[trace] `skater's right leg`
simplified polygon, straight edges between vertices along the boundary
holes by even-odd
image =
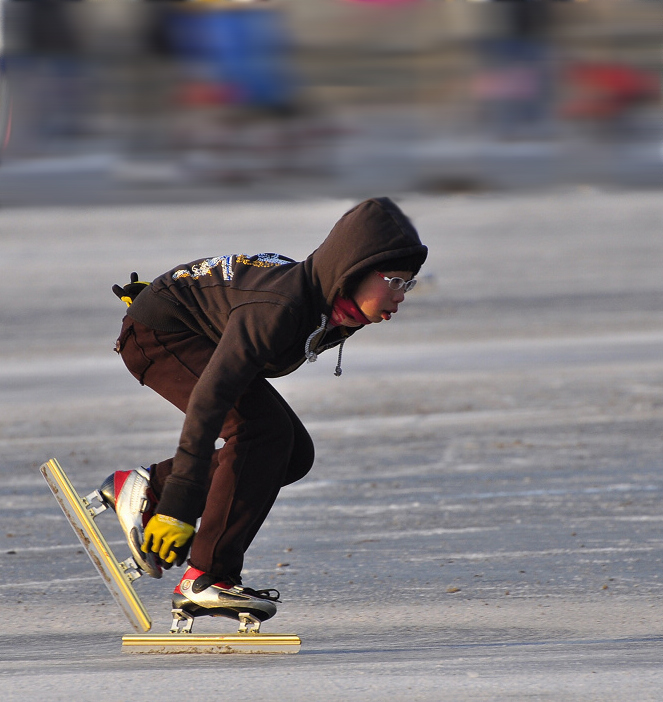
[[[127,367],[140,383],[151,387],[166,399],[184,412],[191,392],[215,348],[212,342],[191,332],[163,333],[166,342],[162,343],[158,333],[126,316],[116,346]],[[154,513],[163,483],[155,478],[154,466],[149,470],[117,471],[107,478],[100,490],[106,503],[115,510],[133,556],[139,567],[151,576],[157,578],[162,576],[162,564],[156,554],[146,554],[139,548],[144,540],[144,527]]]

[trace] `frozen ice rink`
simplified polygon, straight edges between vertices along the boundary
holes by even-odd
[[[1,210],[0,217],[1,300],[0,371],[0,564],[4,634],[0,643],[0,696],[4,700],[122,701],[131,700],[397,701],[560,700],[587,701],[660,700],[663,683],[662,477],[663,421],[663,204],[660,193],[571,189],[547,194],[406,197],[400,201],[431,251],[419,284],[393,320],[362,331],[346,345],[343,376],[335,379],[333,351],[276,383],[309,427],[317,446],[317,463],[308,478],[284,490],[246,559],[245,581],[248,586],[279,588],[284,603],[263,631],[300,634],[303,648],[297,656],[140,656],[121,652],[121,635],[132,632],[87,558],[38,471],[39,464],[56,456],[82,495],[92,491],[110,472],[166,459],[175,449],[182,417],[131,377],[112,350],[124,308],[110,290],[135,270],[146,280],[181,262],[222,253],[276,251],[301,259],[314,249],[353,201],[341,200],[146,207]],[[171,593],[181,574],[173,569],[160,582],[143,577],[135,586],[154,619],[154,632],[168,631]],[[121,558],[126,555],[113,515],[106,513],[97,520]],[[198,633],[234,632],[231,620],[207,619],[196,623]]]

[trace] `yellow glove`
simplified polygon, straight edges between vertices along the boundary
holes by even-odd
[[[171,565],[179,557],[181,558],[180,565],[186,555],[182,556],[181,548],[189,544],[195,533],[195,527],[189,524],[163,514],[155,514],[149,521],[145,528],[144,535],[144,541],[140,549],[146,553],[153,552],[158,554],[161,560]]]
[[[122,287],[116,284],[111,287],[113,291],[128,307],[132,304],[134,300],[143,289],[149,286],[148,282],[138,280],[138,275],[136,272],[132,272],[130,278],[130,282]]]

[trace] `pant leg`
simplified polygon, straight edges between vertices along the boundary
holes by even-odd
[[[269,383],[263,379],[256,379],[229,413],[223,428],[224,446],[217,454],[218,465],[212,477],[198,533],[191,549],[191,564],[205,571],[239,580],[244,554],[267,516],[282,486],[295,477],[302,477],[311,467],[313,460],[312,440],[297,418],[293,423],[294,413]]]
[[[226,444],[212,456],[208,478],[206,503],[191,551],[191,564],[205,571],[239,580],[245,552],[268,514],[281,487],[303,477],[311,468],[315,456],[311,438],[299,419],[278,392],[264,379],[257,377],[228,413],[220,434]],[[215,348],[210,340],[188,332],[167,333],[154,331],[127,318],[119,341],[120,352],[128,368],[139,381],[153,389],[180,409],[185,412],[189,396]],[[159,495],[165,479],[172,469],[172,458],[152,466],[151,481],[155,493]]]

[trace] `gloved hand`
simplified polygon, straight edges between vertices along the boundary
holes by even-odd
[[[131,305],[136,297],[143,289],[149,285],[149,282],[139,281],[137,272],[132,272],[130,278],[130,283],[129,283],[122,287],[116,284],[112,286],[112,291],[124,302],[129,306]]]
[[[146,525],[144,532],[144,541],[140,548],[146,553],[152,552],[157,553],[162,561],[166,564],[172,564],[181,565],[184,561],[195,532],[194,526],[163,514],[155,514]]]

